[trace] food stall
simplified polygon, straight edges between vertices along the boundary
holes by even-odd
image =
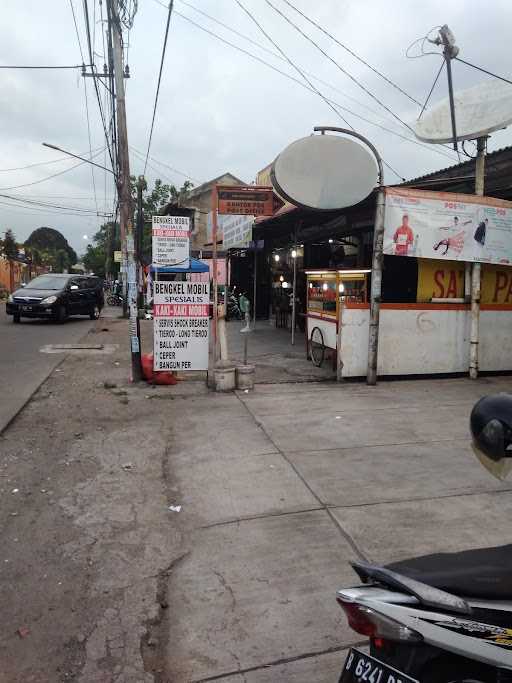
[[[321,365],[327,351],[337,351],[337,334],[341,308],[344,303],[353,303],[366,304],[368,300],[369,280],[370,269],[353,269],[347,270],[327,269],[305,271],[307,278],[307,307],[306,312],[307,322],[306,329],[308,344],[308,353],[315,365]]]

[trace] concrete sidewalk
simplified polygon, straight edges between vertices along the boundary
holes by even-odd
[[[218,680],[233,683],[337,681],[347,647],[361,639],[349,629],[334,596],[337,588],[358,582],[348,563],[358,557],[384,563],[422,553],[479,547],[510,542],[511,486],[494,481],[478,464],[469,447],[468,418],[471,407],[482,394],[511,389],[511,378],[471,380],[461,379],[393,382],[369,388],[364,385],[302,384],[261,385],[252,393],[204,396],[172,401],[169,415],[174,426],[166,464],[182,511],[177,515],[188,552],[169,577],[165,592],[171,608],[154,632],[165,645],[165,670],[156,681],[178,683]]]
[[[194,683],[217,680],[232,683],[304,683],[337,681],[346,649],[360,638],[349,630],[335,599],[336,588],[357,582],[348,562],[359,557],[384,562],[424,552],[508,543],[512,501],[511,488],[487,476],[470,452],[467,422],[471,406],[480,395],[511,388],[512,378],[387,382],[371,389],[362,384],[290,382],[292,375],[277,364],[270,374],[278,383],[257,385],[255,392],[223,395],[209,392],[204,381],[183,381],[168,388],[129,384],[128,325],[115,317],[100,319],[81,341],[92,347],[68,354],[0,438],[0,540],[3,550],[0,578],[2,611],[0,683]],[[151,322],[143,321],[144,350],[150,349]]]

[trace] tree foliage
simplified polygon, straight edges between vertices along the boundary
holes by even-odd
[[[113,252],[121,250],[119,223],[108,222],[102,225],[93,238],[93,244],[88,245],[86,253],[82,260],[86,269],[101,277],[105,277],[106,273],[116,276],[119,269],[119,264],[113,262]],[[143,210],[145,221],[142,239],[142,251],[145,261],[149,263],[151,256],[151,218],[162,211],[167,204],[174,203],[178,205],[185,199],[193,185],[190,181],[186,181],[179,190],[175,185],[164,184],[161,180],[157,179],[152,190],[148,192],[143,192]],[[135,177],[131,177],[131,186],[133,205],[137,206],[137,181]]]
[[[16,240],[14,235],[11,229],[8,229],[5,233],[4,238],[2,241],[2,250],[5,255],[9,260],[16,257],[18,253],[18,248]]]
[[[60,272],[69,271],[72,266],[77,262],[77,255],[64,236],[58,231],[52,228],[46,227],[40,227],[32,232],[28,239],[25,242],[26,254],[31,258],[34,265],[40,265],[50,268],[54,272]]]

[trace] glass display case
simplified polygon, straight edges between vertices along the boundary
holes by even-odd
[[[336,349],[337,329],[340,312],[340,304],[367,304],[368,298],[368,287],[369,269],[353,270],[327,270],[306,271],[307,281],[307,328],[308,340],[312,340],[312,334],[325,349]]]

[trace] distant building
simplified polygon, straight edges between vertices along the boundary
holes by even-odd
[[[181,202],[181,206],[195,210],[193,230],[191,242],[191,250],[198,250],[211,249],[207,234],[207,215],[211,211],[212,189],[215,184],[226,185],[245,185],[244,181],[227,172],[192,189],[188,194],[187,198]],[[163,213],[168,213],[166,209]]]

